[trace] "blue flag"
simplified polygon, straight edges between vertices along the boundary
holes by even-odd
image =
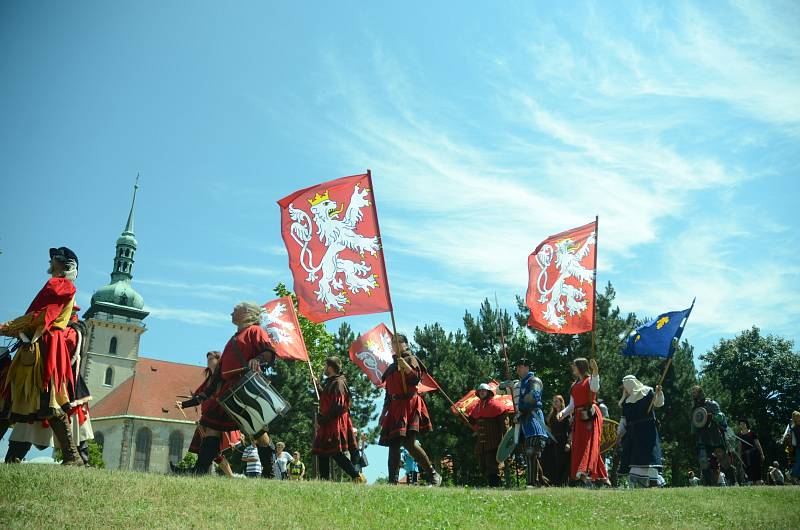
[[[639,327],[629,335],[627,342],[622,351],[623,356],[645,356],[669,358],[673,355],[675,347],[675,339],[680,339],[686,323],[694,305],[694,300],[692,306],[686,310],[670,312],[659,315],[655,320]]]

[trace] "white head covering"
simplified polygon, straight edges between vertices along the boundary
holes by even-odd
[[[630,403],[635,403],[647,396],[649,392],[653,390],[652,387],[646,386],[633,375],[627,375],[622,379],[623,386],[628,393],[629,394],[620,401],[620,405],[625,402]]]

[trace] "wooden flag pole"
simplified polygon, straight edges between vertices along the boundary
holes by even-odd
[[[397,336],[397,329],[390,289],[383,246],[382,236],[379,223],[379,218],[377,214],[377,208],[371,174],[371,170],[367,168],[367,176],[370,189],[368,190],[372,192],[372,203],[378,239],[379,239],[379,246],[381,270],[383,277],[383,282],[386,288],[387,298],[389,302],[389,309],[393,336],[392,340],[394,351],[398,364],[405,361],[401,359],[399,343]],[[407,384],[404,371],[400,370],[401,379],[404,393],[407,393]]]
[[[668,371],[671,365],[673,357],[671,356],[668,360],[662,373],[659,381],[658,386],[662,386]],[[655,394],[649,405],[646,415],[650,413],[654,407],[655,399]],[[662,391],[663,393],[663,388]]]
[[[596,314],[597,286],[597,261],[598,251],[599,229],[599,216],[596,214],[595,223],[595,249],[594,256],[593,279],[593,320],[591,342],[591,357],[596,358]]]
[[[502,313],[499,308],[498,298],[495,291],[495,302],[497,310],[498,318],[498,325],[500,334],[501,344],[501,350],[503,354],[505,363],[505,376],[507,381],[511,381],[511,373],[509,359],[507,353],[505,342],[503,320]]]
[[[371,175],[371,170],[367,168],[367,176],[370,188],[373,192],[372,199],[377,234],[380,242],[380,246],[379,250],[381,257],[381,265],[383,277],[383,281],[385,285],[390,309],[390,317],[392,326],[393,338],[393,344],[398,364],[402,363],[406,364],[402,358],[397,337],[397,329],[387,271],[385,256],[383,250],[383,244],[374,192],[374,188]],[[404,393],[408,392],[406,379],[404,371],[399,369]],[[455,404],[437,383],[437,389],[455,409]],[[463,419],[468,422],[464,416],[463,412],[459,412]]]
[[[311,358],[307,358],[307,362],[309,369],[312,384],[314,388],[316,396],[318,403],[320,399],[319,390],[314,376],[313,369],[310,359]]]

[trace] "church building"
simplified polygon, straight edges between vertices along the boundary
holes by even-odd
[[[147,329],[144,320],[148,316],[142,296],[132,288],[134,259],[138,244],[134,234],[134,213],[137,185],[134,189],[132,204],[125,228],[117,241],[110,283],[93,293],[90,306],[83,316],[87,324],[87,359],[82,372],[93,397],[90,410],[95,439],[103,448],[103,459],[107,468],[159,472],[168,472],[170,462],[176,463],[182,459],[189,446],[199,415],[199,410],[187,409],[184,414],[173,406],[179,395],[188,396],[203,380],[203,367],[146,358],[139,355],[141,338]]]

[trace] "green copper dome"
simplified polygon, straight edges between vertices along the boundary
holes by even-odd
[[[102,311],[107,311],[109,305],[141,311],[144,306],[143,297],[133,288],[131,284],[135,253],[138,246],[134,233],[134,209],[139,177],[135,185],[132,203],[126,225],[116,243],[116,249],[111,276],[111,283],[97,290],[92,297],[91,302],[92,306],[90,310],[92,314],[102,306],[106,308]]]
[[[107,303],[141,310],[144,306],[143,297],[137,292],[133,288],[128,280],[121,280],[105,286],[97,290],[92,297],[91,302],[93,306],[99,303]]]

